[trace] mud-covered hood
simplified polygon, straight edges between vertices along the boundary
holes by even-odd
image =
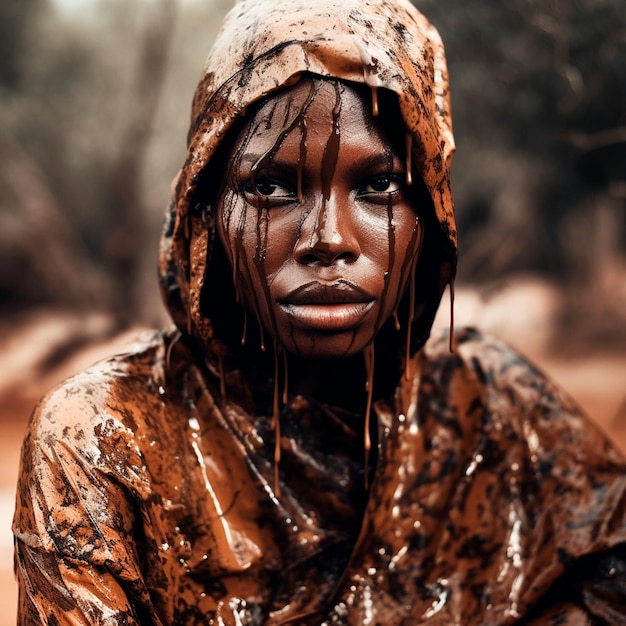
[[[419,349],[427,337],[443,290],[455,275],[457,242],[449,174],[454,145],[450,115],[447,70],[442,43],[437,32],[408,0],[319,0],[315,2],[294,0],[248,0],[237,3],[227,16],[206,63],[194,96],[186,159],[174,183],[161,244],[159,269],[162,293],[170,314],[180,329],[197,337],[205,348],[221,350],[224,345],[207,313],[206,301],[217,298],[222,311],[236,305],[214,281],[217,271],[211,261],[216,240],[213,207],[204,208],[201,217],[196,210],[200,180],[205,190],[218,189],[223,165],[212,160],[232,125],[245,114],[250,105],[284,87],[293,84],[305,73],[363,83],[375,90],[387,89],[397,93],[402,114],[412,139],[413,174],[421,176],[433,200],[434,220],[440,227],[434,252],[417,266],[416,315],[413,322],[411,351]]]

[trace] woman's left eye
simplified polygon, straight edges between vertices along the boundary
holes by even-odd
[[[402,177],[398,175],[393,175],[384,175],[378,176],[370,180],[361,188],[360,193],[364,195],[371,194],[379,194],[383,193],[388,194],[398,191],[402,188]]]

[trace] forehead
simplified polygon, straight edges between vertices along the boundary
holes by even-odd
[[[271,116],[278,112],[296,114],[304,110],[308,112],[312,109],[317,111],[325,109],[329,111],[344,107],[357,109],[366,112],[366,99],[368,104],[367,108],[371,108],[371,91],[362,86],[337,80],[306,77],[291,86],[276,92],[266,99],[257,110],[256,117],[264,117]]]
[[[396,140],[394,128],[401,127],[404,134],[404,125],[401,121],[397,100],[393,94],[387,93],[383,98],[385,104],[381,108],[381,115],[375,118],[372,114],[372,92],[369,87],[335,80],[306,78],[292,86],[277,92],[260,104],[252,113],[239,136],[239,150],[256,151],[268,143],[275,148],[283,147],[295,139],[306,135],[309,140],[326,137],[335,133],[341,137],[342,143],[354,136],[360,141],[372,141],[387,145]]]

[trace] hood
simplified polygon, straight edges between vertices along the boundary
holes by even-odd
[[[457,242],[449,173],[454,144],[451,125],[447,69],[442,42],[435,28],[406,0],[247,0],[237,3],[227,15],[205,65],[194,96],[185,162],[173,184],[160,249],[159,269],[162,294],[172,318],[181,331],[196,338],[206,352],[223,356],[235,350],[241,339],[241,327],[230,333],[242,318],[241,305],[237,304],[230,271],[216,233],[215,216],[211,203],[205,200],[218,190],[223,167],[220,149],[234,124],[242,119],[252,104],[297,81],[305,73],[368,85],[375,96],[379,89],[396,93],[402,115],[410,136],[413,177],[422,179],[433,202],[426,219],[425,239],[416,274],[413,293],[415,303],[409,350],[413,354],[427,339],[443,290],[455,278]]]

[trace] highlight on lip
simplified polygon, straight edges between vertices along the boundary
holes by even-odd
[[[295,325],[318,331],[337,332],[350,329],[358,325],[373,306],[375,301],[373,296],[349,281],[343,279],[332,283],[313,281],[300,286],[278,302],[280,308],[288,314]]]
[[[324,332],[336,332],[348,330],[358,325],[372,307],[374,300],[367,302],[331,304],[306,304],[302,305],[290,304],[280,304],[281,308],[292,318],[295,325]]]

